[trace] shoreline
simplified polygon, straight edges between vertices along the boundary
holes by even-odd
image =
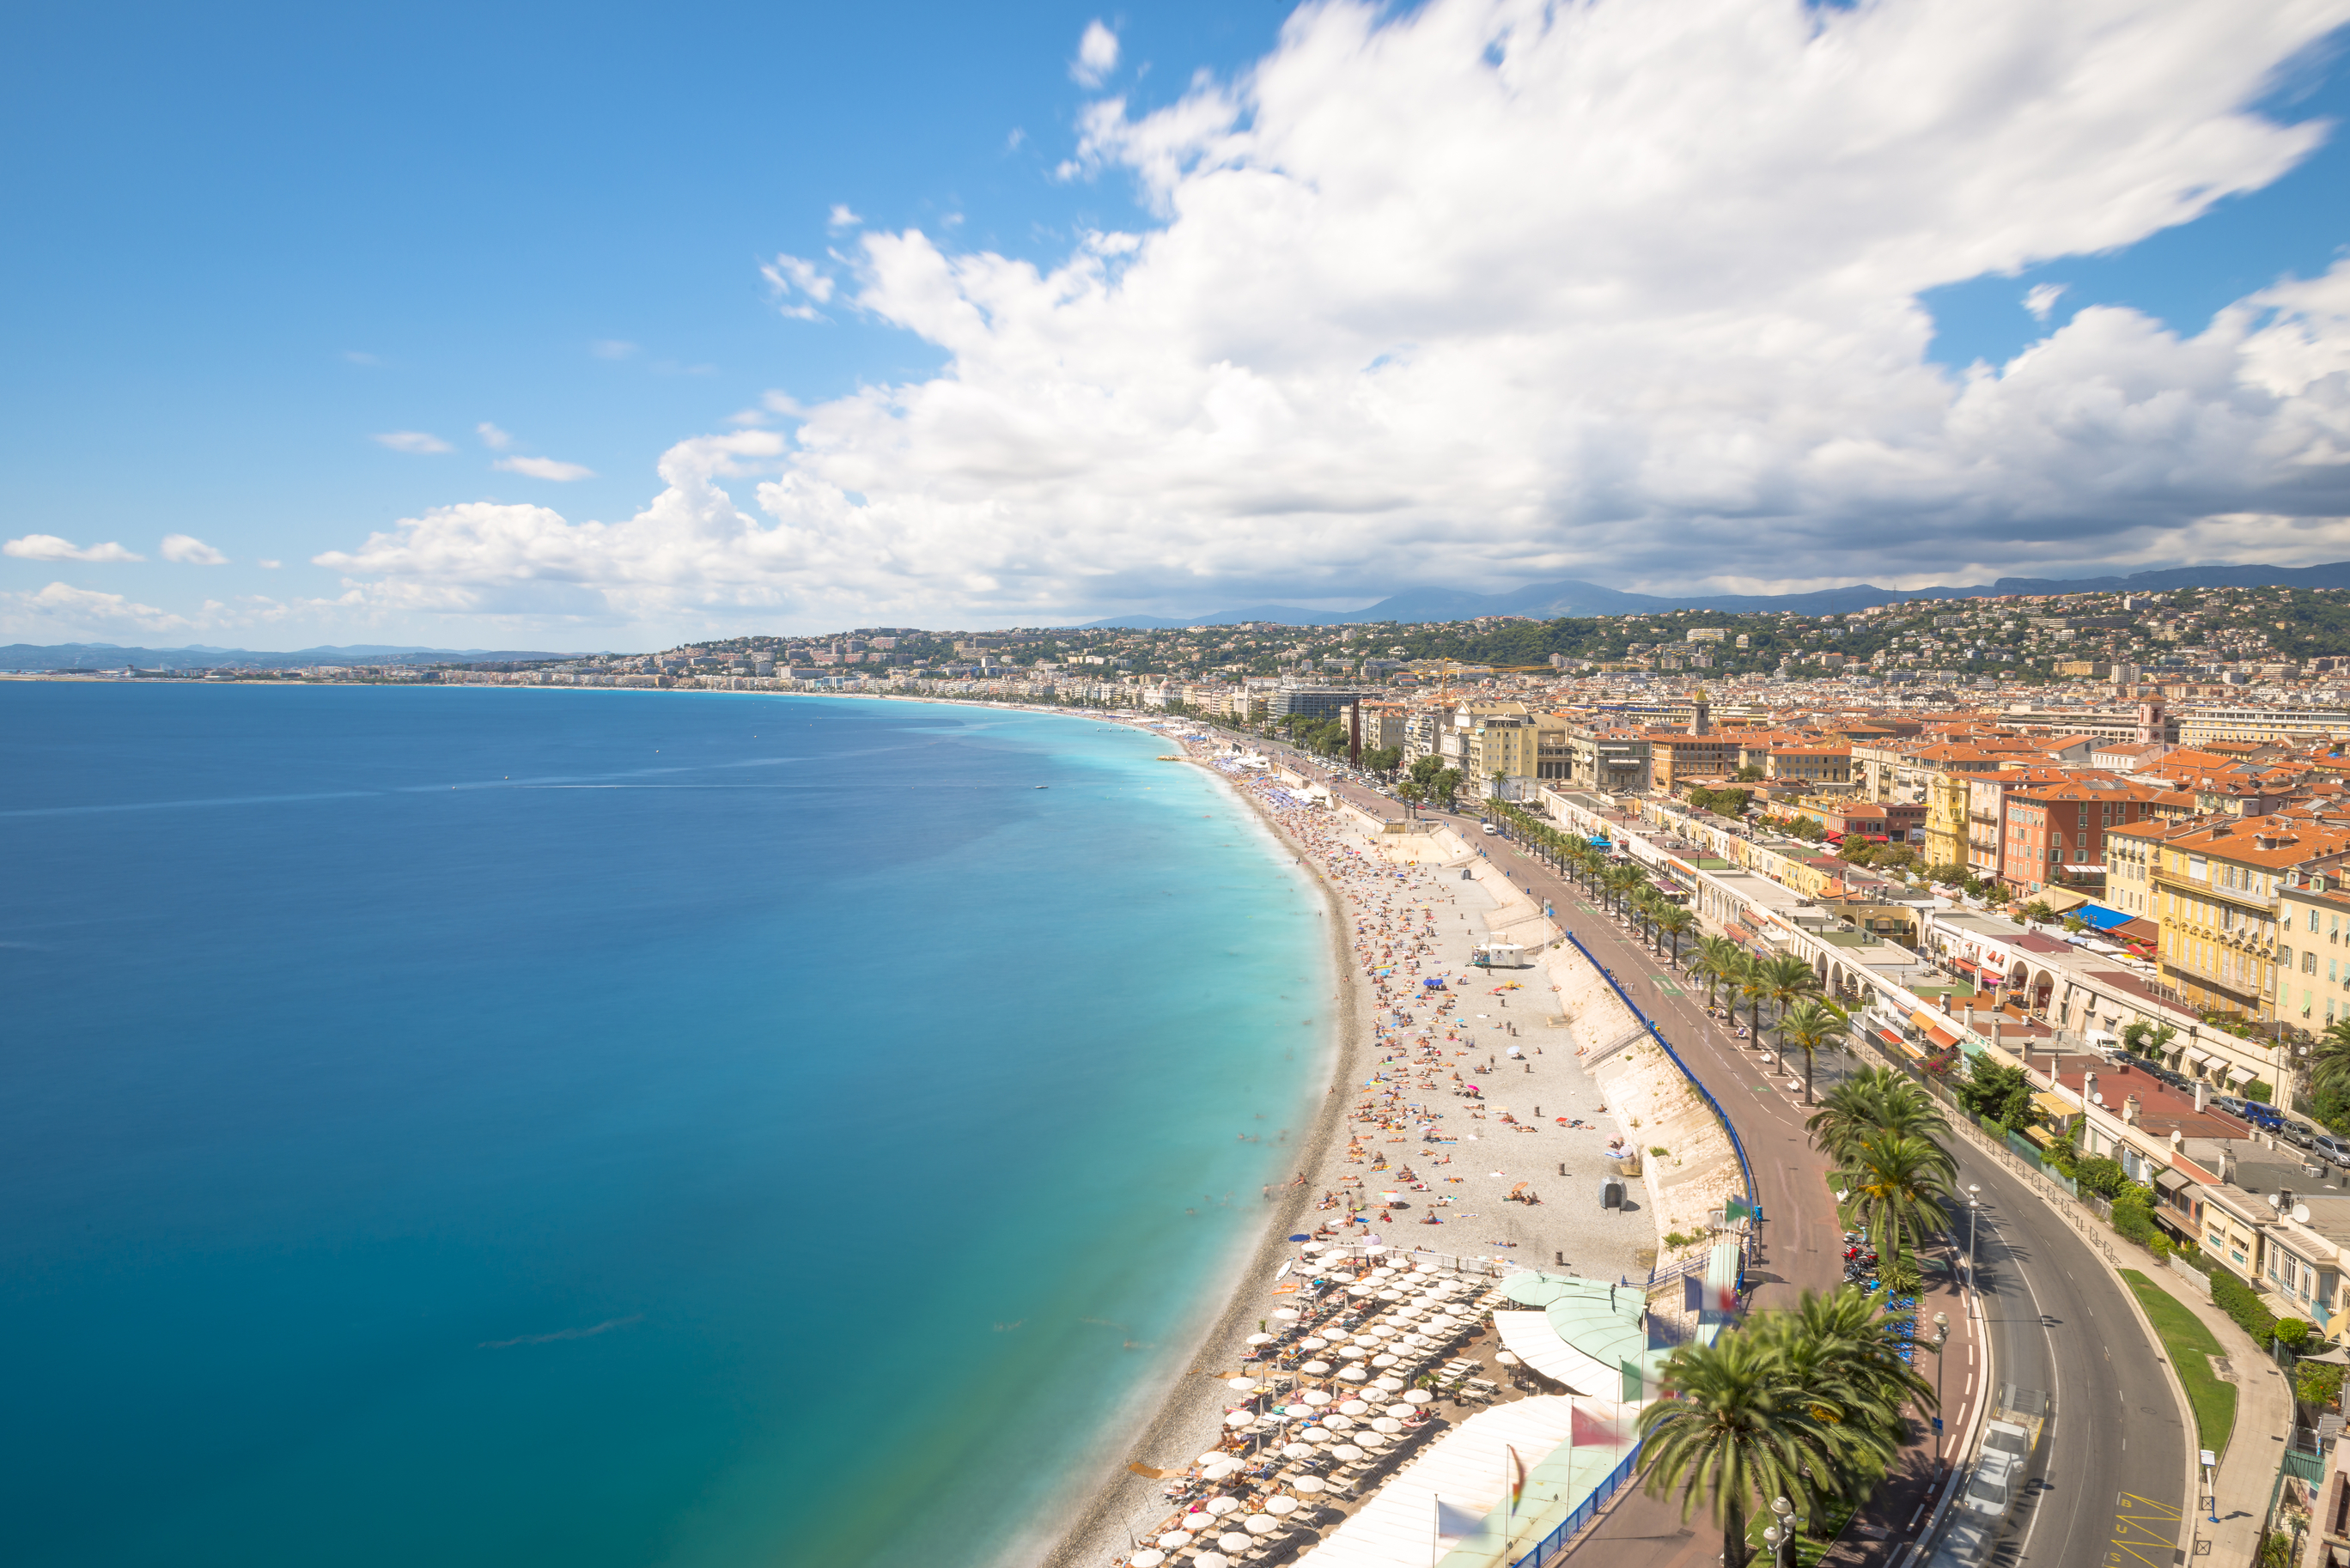
[[[1246,1281],[1269,1277],[1290,1255],[1286,1237],[1298,1228],[1317,1189],[1310,1183],[1288,1188],[1264,1218],[1263,1232],[1225,1286],[1226,1298],[1149,1415],[1079,1491],[1073,1482],[1071,1495],[1089,1498],[1050,1534],[1053,1545],[1035,1560],[1042,1568],[1082,1568],[1128,1548],[1122,1521],[1150,1510],[1159,1481],[1130,1471],[1128,1464],[1189,1463],[1191,1450],[1170,1451],[1181,1433],[1208,1424],[1230,1393],[1221,1382],[1199,1376],[1210,1364],[1235,1366],[1254,1322]],[[1328,953],[1336,992],[1337,1033],[1324,1081],[1321,1108],[1298,1149],[1299,1170],[1308,1173],[1320,1169],[1344,1121],[1347,1103],[1336,1088],[1363,1053],[1361,993],[1353,975],[1341,895],[1306,852],[1263,804],[1188,754],[1185,764],[1201,770],[1248,807],[1277,844],[1296,848],[1296,860],[1322,898],[1330,923]]]

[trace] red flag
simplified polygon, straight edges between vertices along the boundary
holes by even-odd
[[[1513,1447],[1506,1447],[1510,1489],[1509,1494],[1513,1507],[1521,1500],[1527,1482],[1527,1471],[1525,1464]]]
[[[1627,1423],[1621,1415],[1609,1416],[1594,1413],[1578,1405],[1572,1409],[1570,1446],[1598,1446],[1617,1447],[1627,1440]]]

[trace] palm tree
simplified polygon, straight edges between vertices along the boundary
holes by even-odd
[[[1751,953],[1742,953],[1739,966],[1733,980],[1737,992],[1746,998],[1750,1005],[1750,1033],[1759,1046],[1761,1033],[1759,1017],[1762,1002],[1770,990],[1764,961]]]
[[[1742,950],[1735,942],[1725,937],[1705,936],[1700,937],[1690,972],[1704,977],[1708,986],[1708,1006],[1715,1005],[1718,986],[1733,977],[1737,962],[1742,956]]]
[[[1695,929],[1698,923],[1696,918],[1686,907],[1668,901],[1659,911],[1656,925],[1670,938],[1670,962],[1678,966],[1679,941],[1681,936]]]
[[[1619,914],[1623,911],[1627,897],[1631,889],[1642,884],[1646,878],[1638,867],[1628,863],[1619,862],[1607,867],[1600,879],[1614,896],[1613,906]]]
[[[1867,1137],[1887,1133],[1924,1140],[1941,1152],[1947,1172],[1955,1174],[1955,1168],[1941,1142],[1950,1135],[1949,1122],[1939,1106],[1919,1085],[1891,1067],[1866,1067],[1847,1076],[1822,1099],[1822,1108],[1805,1122],[1814,1145],[1840,1165]]]
[[[1856,1286],[1824,1294],[1807,1290],[1794,1311],[1762,1315],[1751,1330],[1773,1343],[1791,1380],[1798,1386],[1829,1395],[1840,1411],[1840,1425],[1866,1431],[1873,1440],[1860,1444],[1839,1469],[1866,1474],[1888,1465],[1908,1436],[1900,1408],[1914,1402],[1922,1413],[1939,1404],[1934,1386],[1901,1358],[1908,1343],[1899,1336],[1899,1325]]]
[[[1809,1496],[1805,1471],[1825,1480],[1831,1471],[1830,1458],[1841,1445],[1834,1421],[1843,1414],[1827,1395],[1814,1395],[1790,1378],[1781,1347],[1770,1335],[1738,1332],[1721,1335],[1710,1346],[1695,1341],[1677,1348],[1663,1368],[1664,1397],[1650,1402],[1639,1416],[1644,1452],[1650,1458],[1644,1487],[1654,1497],[1679,1490],[1685,1521],[1701,1502],[1722,1528],[1723,1563],[1740,1568],[1751,1558],[1745,1533],[1751,1509],[1762,1500],[1780,1495]]]
[[[2350,1089],[2350,1017],[2330,1024],[2318,1035],[2309,1059],[2308,1071],[2311,1095],[2339,1094]]]
[[[1835,1178],[1843,1190],[1842,1216],[1847,1228],[1865,1229],[1888,1267],[1914,1251],[1927,1232],[1946,1229],[1950,1221],[1943,1201],[1950,1196],[1947,1153],[1926,1138],[1880,1131],[1864,1138],[1849,1151]]]
[[[1795,1001],[1816,994],[1823,989],[1820,976],[1810,961],[1794,953],[1780,953],[1764,960],[1762,967],[1775,1012],[1783,1018]]]
[[[1843,1046],[1848,1035],[1851,1021],[1849,1014],[1836,1004],[1806,998],[1788,1009],[1779,1020],[1777,1030],[1783,1051],[1790,1047],[1802,1051],[1805,1061],[1804,1104],[1812,1105],[1815,1054],[1831,1046]]]

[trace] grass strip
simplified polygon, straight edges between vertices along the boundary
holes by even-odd
[[[2217,1454],[2223,1452],[2231,1431],[2237,1400],[2237,1389],[2220,1380],[2211,1369],[2210,1358],[2227,1354],[2211,1331],[2189,1308],[2137,1270],[2123,1269],[2118,1272],[2135,1293],[2165,1347],[2185,1387],[2196,1417],[2200,1446]]]

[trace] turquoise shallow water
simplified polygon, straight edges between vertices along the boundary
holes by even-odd
[[[1311,892],[1238,805],[1148,737],[1098,723],[943,706],[677,693],[0,684],[0,1318],[12,1373],[0,1473],[12,1562],[49,1565],[977,1563],[1019,1538],[1191,1325],[1305,1128],[1326,1044],[1330,980]]]

